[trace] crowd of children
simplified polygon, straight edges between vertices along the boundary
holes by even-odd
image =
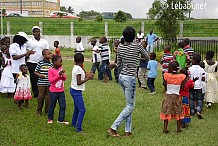
[[[196,114],[199,119],[203,119],[202,111],[204,99],[206,102],[206,107],[211,108],[212,104],[218,102],[217,86],[218,86],[215,74],[217,70],[218,62],[213,60],[214,55],[214,51],[207,51],[205,60],[201,62],[201,55],[193,50],[190,46],[190,40],[186,38],[184,41],[178,43],[178,50],[171,54],[169,45],[164,48],[164,53],[161,59],[163,83],[165,94],[161,109],[160,117],[164,122],[164,126],[163,133],[169,133],[168,122],[172,119],[177,119],[177,132],[181,132],[181,127],[186,128],[191,121],[191,117]],[[85,89],[85,83],[94,77],[96,70],[98,71],[98,79],[106,83],[112,79],[111,71],[114,67],[114,73],[115,81],[120,83],[123,89],[129,87],[121,80],[128,77],[134,77],[137,69],[135,65],[139,63],[137,74],[140,88],[145,89],[149,88],[150,92],[149,95],[156,94],[155,83],[158,73],[158,63],[153,48],[153,44],[150,44],[141,37],[139,41],[133,42],[135,36],[127,36],[123,35],[127,39],[125,43],[119,40],[115,40],[113,44],[116,55],[114,64],[111,61],[111,50],[107,42],[107,37],[100,37],[98,47],[96,38],[91,40],[92,50],[92,65],[91,72],[84,71],[84,48],[82,44],[81,37],[76,38],[77,47],[75,51],[74,60],[75,64],[72,70],[72,78],[70,88],[70,93],[74,102],[74,110],[72,118],[72,126],[75,127],[77,132],[82,132],[82,123],[86,110],[82,93]],[[38,62],[34,73],[38,78],[37,84],[38,90],[38,103],[36,112],[38,116],[42,116],[42,109],[45,102],[45,115],[48,115],[48,124],[53,123],[54,117],[54,110],[58,101],[60,107],[57,123],[69,124],[65,119],[66,102],[64,90],[64,82],[67,78],[62,65],[61,51],[59,47],[59,41],[54,41],[55,50],[53,54],[50,50],[45,48],[42,52],[43,60]],[[27,57],[36,52],[32,51],[23,51],[19,54],[9,52],[13,45],[10,46],[10,38],[6,37],[1,40],[0,64],[1,66],[0,93],[6,93],[8,97],[13,96],[20,109],[23,106],[28,107],[28,100],[32,98],[30,78],[28,74],[28,69],[25,63],[21,63],[15,67],[21,71],[13,74],[13,61],[22,58],[22,62]],[[118,137],[119,135],[116,131],[118,127],[124,120],[119,117],[124,115],[131,118],[135,100],[133,98],[130,104],[126,108],[130,105],[132,106],[128,112],[124,109],[108,131],[111,136]],[[125,58],[127,48],[129,49],[128,54],[133,53],[137,59],[133,60],[131,57]],[[131,125],[126,130],[126,137],[132,134]],[[133,33],[132,28],[126,28],[125,31],[130,31],[127,33]],[[131,52],[131,48],[137,48],[139,52]],[[24,36],[23,41],[20,48],[27,40]],[[158,40],[157,36],[153,34],[154,41]],[[138,57],[140,51],[142,53],[138,61]],[[128,66],[130,64],[136,68],[132,68]],[[134,92],[131,96],[135,96]],[[128,95],[125,95],[128,99]],[[150,35],[152,35],[152,30]]]

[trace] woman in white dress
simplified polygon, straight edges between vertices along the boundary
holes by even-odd
[[[218,103],[218,92],[217,90],[218,86],[216,77],[214,73],[215,73],[217,69],[216,68],[218,64],[218,62],[212,60],[214,56],[214,52],[212,51],[207,51],[206,56],[206,60],[203,61],[205,65],[205,70],[207,74],[206,87],[205,101],[207,102],[207,107],[211,108],[212,103]]]

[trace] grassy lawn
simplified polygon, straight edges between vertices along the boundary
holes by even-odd
[[[121,36],[123,30],[126,26],[130,26],[134,27],[137,31],[139,31],[141,26],[141,22],[144,22],[145,26],[144,30],[146,34],[147,33],[151,30],[149,29],[154,29],[154,32],[159,36],[161,36],[161,34],[157,27],[154,23],[156,21],[146,20],[148,19],[134,20],[128,20],[127,22],[123,23],[118,23],[112,20],[105,20],[102,22],[98,22],[94,20],[84,20],[79,22],[78,19],[55,18],[24,18],[26,17],[20,18],[6,17],[3,19],[4,23],[4,31],[6,34],[6,25],[7,21],[10,21],[11,29],[11,34],[15,34],[20,31],[23,31],[29,34],[31,34],[31,29],[34,25],[38,25],[40,23],[38,22],[43,22],[43,34],[48,35],[70,35],[70,22],[74,22],[74,35],[87,36],[100,36],[104,35],[105,23],[106,22],[108,22],[108,28],[109,36]],[[206,20],[185,20],[184,23],[184,31],[183,36],[186,37],[217,37],[218,35],[218,20],[210,20],[204,19]],[[179,28],[178,30],[178,36],[179,34]]]
[[[125,99],[120,86],[113,80],[106,84],[98,81],[96,75],[94,79],[86,83],[86,89],[83,94],[87,112],[86,112],[83,124],[83,129],[87,134],[83,135],[76,133],[74,128],[69,125],[63,125],[55,122],[52,124],[47,125],[47,116],[45,115],[40,117],[36,116],[37,99],[34,98],[30,100],[30,107],[18,110],[17,105],[14,104],[12,98],[4,98],[3,94],[0,95],[0,115],[2,118],[0,124],[0,145],[12,146],[15,145],[34,145],[39,146],[43,145],[54,146],[58,145],[61,146],[71,145],[75,146],[79,145],[92,146],[123,146],[127,145],[142,146],[172,146],[177,145],[182,146],[186,145],[197,146],[217,146],[218,144],[217,138],[218,116],[218,104],[213,105],[212,109],[208,109],[204,107],[203,115],[204,119],[199,121],[196,116],[192,118],[191,124],[188,129],[183,129],[182,133],[178,134],[176,132],[176,122],[174,120],[169,123],[170,134],[162,134],[163,122],[159,118],[160,109],[163,98],[163,92],[161,72],[159,70],[159,75],[155,82],[157,94],[152,96],[148,95],[149,91],[147,90],[137,88],[136,95],[136,106],[133,115],[133,136],[127,138],[123,137],[119,138],[113,138],[108,135],[107,130],[124,107],[125,105]],[[73,100],[69,93],[71,78],[71,72],[73,65],[73,61],[68,59],[69,60],[63,60],[63,66],[66,70],[67,80],[65,83],[65,90],[67,106],[66,113],[66,120],[71,122],[73,107]],[[66,50],[61,52],[63,56],[73,56],[72,52]],[[91,67],[91,62],[87,61],[85,64],[85,68],[88,72]],[[124,124],[119,128],[118,132],[122,135],[124,134]],[[58,105],[56,106],[54,121],[57,121],[58,111]],[[89,58],[89,53],[84,55]]]

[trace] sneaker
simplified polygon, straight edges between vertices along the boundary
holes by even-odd
[[[57,123],[60,123],[68,125],[70,123],[66,121],[59,122],[61,121],[57,121]]]
[[[212,104],[210,102],[208,105],[208,108],[211,108]]]
[[[147,87],[142,87],[143,89],[147,89]]]
[[[47,122],[48,124],[52,124],[53,122],[53,120],[48,120]]]

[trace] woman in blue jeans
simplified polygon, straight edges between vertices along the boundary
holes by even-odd
[[[124,94],[126,98],[126,106],[119,115],[112,125],[108,130],[108,132],[111,136],[115,137],[119,137],[120,136],[117,132],[117,130],[121,124],[124,120],[126,121],[125,130],[125,136],[129,136],[132,135],[132,114],[135,104],[135,95],[136,85],[137,67],[139,55],[141,52],[146,58],[150,58],[149,57],[146,51],[141,44],[136,43],[138,42],[132,42],[135,38],[135,29],[129,26],[124,29],[123,34],[124,40],[125,38],[125,42],[124,44],[120,44],[117,51],[117,64],[115,65],[109,65],[114,67],[116,67],[115,66],[119,68],[122,67],[119,77],[119,82],[123,90]]]

